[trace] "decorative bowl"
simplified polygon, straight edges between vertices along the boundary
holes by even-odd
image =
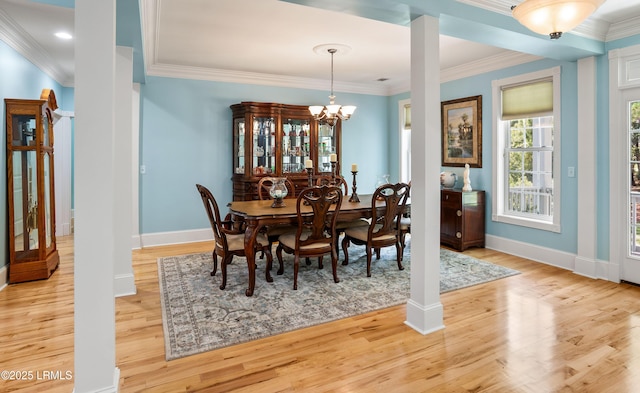
[[[455,184],[457,180],[457,174],[456,174],[452,172],[441,172],[440,175],[440,183],[443,188],[448,188],[446,189],[454,188]]]

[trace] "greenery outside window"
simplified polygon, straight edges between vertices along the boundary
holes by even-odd
[[[553,69],[501,80],[493,81],[494,127],[496,134],[494,140],[494,158],[492,220],[556,232],[560,232],[560,159],[559,155],[560,149],[560,67]]]

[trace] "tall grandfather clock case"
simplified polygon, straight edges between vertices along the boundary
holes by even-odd
[[[9,283],[15,283],[49,278],[59,263],[59,255],[56,247],[55,230],[53,122],[53,111],[58,107],[53,90],[44,89],[39,100],[5,99],[7,142],[7,182],[9,253]]]

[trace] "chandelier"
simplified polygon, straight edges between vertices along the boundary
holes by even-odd
[[[523,25],[534,32],[545,35],[549,35],[551,39],[557,39],[561,37],[562,33],[573,29],[579,25],[597,9],[605,0],[526,0],[516,6],[511,7],[514,18]]]
[[[330,47],[326,49],[331,56],[331,93],[329,97],[329,105],[323,106],[309,106],[309,110],[315,119],[321,124],[327,124],[333,127],[338,119],[345,120],[349,119],[356,109],[356,106],[350,105],[341,106],[341,105],[335,103],[335,96],[333,90],[333,68],[334,60],[333,62],[334,54],[339,51],[334,47]],[[324,49],[325,45],[321,45],[313,49],[317,52],[321,49]]]

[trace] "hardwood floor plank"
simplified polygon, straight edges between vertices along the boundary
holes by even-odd
[[[445,329],[424,336],[405,325],[406,307],[402,305],[180,359],[166,362],[157,270],[157,257],[211,251],[211,241],[149,248],[132,252],[137,294],[116,299],[116,365],[121,371],[121,392],[392,392],[635,392],[640,384],[640,287],[586,278],[565,270],[487,249],[471,248],[464,254],[522,271],[520,275],[443,294]],[[3,369],[28,371],[73,370],[73,237],[57,239],[61,257],[60,267],[48,280],[10,285],[0,292],[1,363]],[[0,392],[71,392],[73,380],[42,380],[0,382]]]

